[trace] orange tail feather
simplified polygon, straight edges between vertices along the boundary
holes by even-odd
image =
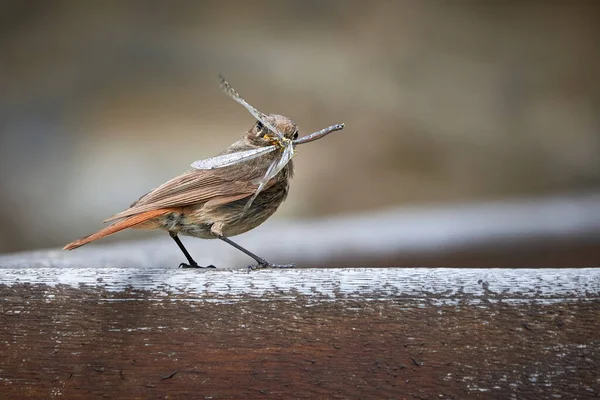
[[[62,250],[72,250],[94,241],[123,230],[143,223],[153,218],[175,211],[174,209],[160,209],[149,211],[135,215],[114,223],[106,227],[95,233],[83,238],[70,243],[65,246]]]

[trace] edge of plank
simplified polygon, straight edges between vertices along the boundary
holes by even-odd
[[[376,299],[410,298],[427,300],[529,301],[600,300],[600,269],[592,268],[552,269],[510,269],[392,268],[373,269],[365,268],[275,270],[265,270],[248,273],[240,270],[202,271],[156,268],[152,269],[132,268],[31,268],[27,269],[0,269],[0,286],[17,288],[25,285],[46,287],[45,295],[51,298],[65,290],[100,291],[108,295],[106,299],[125,294],[125,298],[135,298],[134,293],[144,293],[143,298],[230,301],[249,299],[278,299],[287,300],[300,297],[316,300],[359,299],[365,300]]]

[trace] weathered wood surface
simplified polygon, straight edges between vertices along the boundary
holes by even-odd
[[[245,273],[241,271],[197,271],[156,268],[0,268],[0,399],[35,398],[204,399],[335,398],[461,399],[466,398],[598,398],[600,389],[600,269],[507,270],[453,269],[307,269]]]

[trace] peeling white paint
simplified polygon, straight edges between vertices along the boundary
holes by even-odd
[[[60,296],[60,288],[98,288],[112,292],[123,292],[131,290],[151,292],[154,302],[163,298],[170,301],[189,300],[236,301],[242,298],[293,300],[300,296],[323,299],[358,298],[365,300],[399,297],[418,300],[431,305],[459,305],[463,302],[485,306],[488,302],[531,302],[550,303],[558,301],[570,301],[600,298],[600,269],[588,268],[565,269],[435,269],[401,268],[373,269],[362,268],[326,269],[265,270],[248,273],[240,270],[186,270],[162,268],[149,269],[141,268],[6,268],[0,270],[0,284],[13,285],[24,284],[42,284],[50,286],[44,299],[51,301]],[[126,299],[113,299],[110,301],[120,301]]]

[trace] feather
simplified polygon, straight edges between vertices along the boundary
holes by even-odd
[[[93,234],[68,244],[62,250],[72,250],[94,241],[115,233],[125,229],[139,225],[159,216],[178,211],[178,209],[158,209],[139,214],[136,215],[110,225]]]

